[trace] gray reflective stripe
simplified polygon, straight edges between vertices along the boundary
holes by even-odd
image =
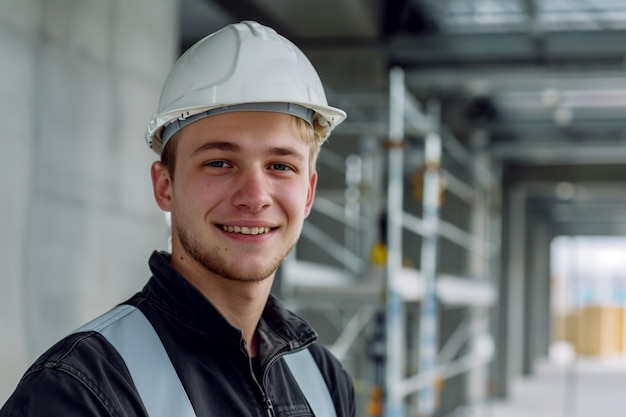
[[[74,333],[93,331],[100,333],[113,345],[123,359],[127,367],[149,417],[196,417],[192,405],[159,337],[151,324],[138,308],[128,305],[120,305],[78,329]],[[316,417],[337,417],[333,402],[322,374],[308,349],[282,356],[305,396]]]
[[[139,309],[129,305],[122,305],[80,328],[75,332],[80,332],[92,330],[99,332],[114,346],[124,360],[149,417],[192,417],[196,416],[188,397],[164,348],[158,336],[153,327]]]
[[[300,388],[304,393],[311,408],[315,416],[336,417],[336,413],[330,393],[322,374],[308,348],[300,351],[283,356],[284,359],[293,375],[297,381]]]

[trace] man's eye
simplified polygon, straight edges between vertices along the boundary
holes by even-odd
[[[231,166],[226,162],[217,160],[219,161],[212,161],[205,163],[205,166],[216,168],[223,168]]]
[[[278,163],[277,163],[271,165],[272,169],[280,171],[287,171],[292,169],[287,165]]]

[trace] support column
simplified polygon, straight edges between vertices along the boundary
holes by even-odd
[[[507,239],[506,265],[504,267],[504,275],[501,280],[499,303],[498,344],[496,348],[499,373],[498,378],[499,382],[498,395],[504,397],[508,395],[508,386],[512,377],[521,374],[523,362],[522,358],[524,342],[523,338],[524,334],[525,263],[526,207],[526,191],[524,187],[516,186],[510,191],[507,221],[508,228],[505,232]]]
[[[490,265],[493,255],[490,231],[490,220],[493,219],[490,210],[493,203],[491,188],[494,184],[483,184],[475,180],[474,187],[474,198],[472,202],[470,217],[471,234],[479,241],[484,242],[469,253],[469,270],[471,279],[486,280],[492,277],[494,272],[490,270]],[[468,308],[470,335],[470,351],[479,355],[481,350],[489,349],[492,339],[490,334],[489,319],[491,313],[489,307],[481,306],[472,306]],[[488,394],[488,365],[475,368],[467,374],[467,391],[468,402],[473,416],[483,416],[486,412],[486,405]],[[489,170],[489,159],[484,153],[477,153],[474,158],[473,165],[473,170],[475,174],[481,171]]]
[[[425,387],[419,391],[418,416],[429,417],[434,416],[437,404],[437,391],[436,387],[438,375],[436,375],[438,350],[438,302],[436,289],[437,267],[437,250],[440,203],[440,176],[442,145],[441,137],[437,132],[430,132],[425,139],[425,163],[423,203],[423,221],[426,232],[422,238],[420,271],[423,284],[423,294],[420,306],[419,332],[420,336],[419,351],[419,372],[427,376],[429,380]],[[438,120],[439,109],[434,109],[433,119]]]
[[[386,280],[385,303],[386,333],[385,417],[405,417],[404,397],[398,388],[404,377],[405,355],[404,343],[405,317],[403,300],[393,284],[393,280],[400,272],[402,265],[402,228],[403,198],[403,159],[404,133],[404,71],[399,68],[393,68],[390,74],[390,114],[388,166],[387,213],[387,239],[388,251],[386,267]]]

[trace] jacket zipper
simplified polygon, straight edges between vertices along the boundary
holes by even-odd
[[[263,388],[263,384],[265,380],[268,373],[270,367],[273,362],[277,360],[277,357],[273,358],[271,358],[263,373],[261,383],[257,382],[263,394],[264,399],[266,404],[268,415],[270,417],[275,417],[276,415],[274,411],[273,405],[270,398],[267,396]],[[255,379],[256,381],[256,376]]]
[[[267,409],[267,413],[269,417],[274,417],[276,416],[273,405],[270,399],[263,388],[263,383],[267,375],[272,364],[280,358],[285,352],[280,353],[271,358],[270,359],[263,373],[262,379],[263,381],[259,382],[253,369],[251,359],[248,352],[245,342],[242,340],[240,348],[245,355],[248,359],[249,367],[251,374],[260,391],[262,394],[263,400]],[[300,348],[302,349],[307,348],[308,344]]]
[[[273,405],[270,398],[267,395],[261,383],[258,381],[252,365],[252,360],[250,357],[244,341],[242,341],[241,349],[244,354],[248,360],[249,368],[251,374],[254,381],[261,392],[264,404],[265,405],[268,417],[276,417]]]
[[[267,412],[269,417],[275,417],[275,414],[273,406],[270,399],[264,394],[265,401],[267,409]]]
[[[255,380],[261,391],[266,404],[268,415],[270,417],[275,417],[276,415],[270,398],[266,394],[263,388],[262,384],[265,380],[272,364],[278,360],[283,354],[279,353],[270,359],[263,373],[262,378],[262,383],[259,383],[254,375],[254,372],[252,372]],[[251,369],[252,371],[252,366]]]

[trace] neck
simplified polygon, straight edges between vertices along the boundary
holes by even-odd
[[[218,309],[225,317],[231,325],[240,329],[243,333],[243,337],[251,357],[257,356],[259,345],[256,330],[267,301],[273,280],[269,278],[261,282],[244,283],[240,282],[231,282],[225,290],[218,294],[202,292]]]
[[[249,353],[251,357],[258,355],[258,340],[256,336],[256,329],[270,293],[274,274],[261,281],[239,281],[228,279],[199,267],[199,265],[191,265],[187,262],[178,262],[176,257],[172,255],[172,264],[175,269],[202,293],[224,316],[231,325],[241,330]]]

